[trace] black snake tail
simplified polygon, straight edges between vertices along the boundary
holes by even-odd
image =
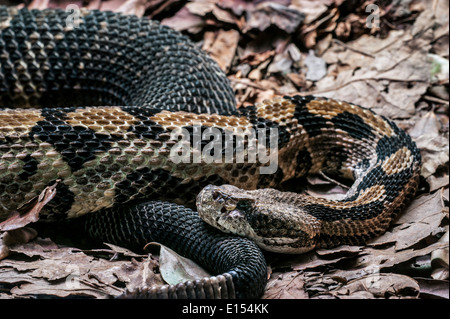
[[[131,248],[141,249],[149,242],[158,242],[197,262],[210,271],[214,271],[217,276],[179,284],[175,286],[169,285],[158,287],[151,287],[125,293],[122,297],[139,298],[256,298],[261,296],[267,281],[266,264],[263,254],[253,241],[240,237],[227,235],[213,228],[200,219],[197,213],[188,208],[174,204],[160,201],[152,201],[134,205],[130,207],[117,207],[95,214],[90,214],[86,227],[92,237]]]

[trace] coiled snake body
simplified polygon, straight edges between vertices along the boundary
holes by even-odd
[[[408,135],[387,119],[357,105],[316,97],[285,97],[236,110],[232,91],[225,75],[211,59],[180,34],[153,21],[109,12],[83,11],[76,27],[66,24],[68,13],[61,10],[27,10],[0,6],[0,219],[4,218],[37,196],[48,186],[55,185],[57,195],[40,211],[40,220],[78,217],[93,212],[89,227],[92,234],[108,241],[139,248],[149,241],[159,241],[192,258],[219,275],[208,279],[168,286],[140,290],[130,296],[166,297],[257,297],[262,294],[266,280],[266,267],[263,255],[253,241],[237,236],[227,235],[205,224],[194,211],[196,195],[198,211],[206,221],[222,230],[250,237],[264,248],[284,252],[301,252],[320,247],[360,243],[383,232],[417,187],[421,159],[419,151]],[[271,189],[290,179],[320,172],[324,172],[355,181],[343,200],[335,201],[290,193],[284,193]],[[220,142],[218,151],[208,143],[214,138]],[[275,162],[276,168],[267,175],[262,168],[270,169]],[[261,160],[271,154],[277,154],[269,162]],[[251,161],[252,153],[258,153],[258,157]],[[243,142],[243,149],[238,144],[239,137]]]

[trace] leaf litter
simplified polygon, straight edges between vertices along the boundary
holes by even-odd
[[[335,0],[308,1],[304,0],[262,1],[229,0],[217,1],[204,0],[182,1],[141,0],[115,1],[93,0],[75,3],[90,9],[111,10],[153,18],[188,35],[213,57],[227,74],[235,91],[237,106],[246,105],[284,94],[316,94],[344,100],[369,107],[376,112],[391,118],[411,135],[421,150],[423,160],[422,179],[418,194],[387,232],[364,246],[342,246],[331,249],[321,249],[297,256],[266,253],[270,277],[263,299],[350,298],[448,298],[448,241],[449,165],[448,132],[449,94],[448,85],[449,35],[448,2],[420,0],[379,4],[376,11],[367,11],[367,5],[378,5],[374,0],[350,2]],[[42,237],[31,240],[36,234],[20,230],[2,233],[0,240],[6,250],[0,263],[0,298],[70,297],[103,298],[120,295],[125,289],[165,283],[160,273],[169,274],[182,263],[174,252],[169,252],[171,261],[160,264],[158,255],[153,253],[138,254],[119,247],[81,249]],[[323,176],[307,178],[305,190],[318,196],[339,196],[347,189]],[[65,8],[70,1],[35,1],[28,6],[33,8],[58,7]]]

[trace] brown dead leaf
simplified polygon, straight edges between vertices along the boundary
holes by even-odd
[[[441,267],[447,269],[447,273],[448,272],[449,266],[449,248],[447,245],[447,247],[433,251],[431,255],[431,264],[436,268]],[[449,243],[449,233],[448,228],[446,232],[439,240],[439,242],[444,243]]]
[[[131,289],[145,285],[163,284],[162,280],[154,274],[153,268],[157,265],[154,259],[150,256],[128,257],[116,251],[109,251],[109,258],[99,258],[94,250],[87,252],[72,248],[59,247],[49,239],[38,239],[23,245],[14,245],[10,247],[11,253],[8,258],[0,261],[0,284],[7,283],[11,288],[9,293],[15,296],[26,296],[30,295],[39,296],[49,295],[55,297],[71,297],[82,296],[94,298],[104,298],[110,296],[117,296],[123,292],[123,288],[117,288],[121,286]],[[108,255],[106,250],[102,250],[100,256]],[[112,256],[116,256],[115,260],[110,260]]]
[[[127,15],[135,15],[141,18],[144,14],[148,0],[127,0],[119,7],[114,11],[119,12],[120,12]]]
[[[194,34],[200,32],[206,24],[203,18],[192,13],[191,13],[187,7],[183,7],[173,16],[162,20],[161,23],[162,24],[172,28],[178,31],[182,31],[186,30]]]
[[[10,253],[8,245],[5,245],[1,239],[0,240],[0,260],[1,260],[7,257],[9,254]]]
[[[438,168],[448,164],[449,160],[448,143],[448,136],[446,136],[440,132],[441,125],[435,113],[431,111],[417,119],[415,126],[408,132],[421,150],[423,164],[421,170],[421,175],[426,178],[430,182],[430,177],[435,173]],[[448,172],[446,176],[448,180]]]
[[[330,249],[318,249],[316,250],[316,254],[322,257],[330,258],[338,256],[345,256],[349,257],[351,256],[355,256],[362,252],[363,246],[340,245],[340,246]]]
[[[320,174],[308,176],[306,179],[308,183],[305,188],[306,193],[312,196],[330,199],[331,200],[340,200],[344,198],[349,188],[348,186],[344,185],[333,179],[328,176],[322,172],[318,173]]]
[[[437,268],[433,269],[433,270],[430,276],[431,276],[432,279],[439,280],[448,280],[449,278],[449,269],[447,266],[446,268],[440,267],[442,268]]]
[[[305,47],[309,49],[313,49],[317,42],[318,37],[323,33],[327,33],[333,30],[336,26],[336,22],[339,18],[339,11],[336,7],[331,9],[323,14],[324,16],[317,19],[312,23],[304,23],[300,30],[300,34]],[[329,31],[323,31],[327,29]]]
[[[197,2],[191,2],[186,4],[186,7],[191,13],[204,18],[207,14],[211,14],[219,21],[231,24],[236,24],[237,18],[229,12],[219,7],[219,3],[204,1]]]
[[[240,23],[238,19],[228,11],[222,9],[218,7],[218,4],[215,4],[217,5],[213,8],[212,13],[216,18],[219,21],[230,24],[234,24],[238,26],[239,26],[239,22]]]
[[[268,50],[260,53],[256,52],[247,52],[241,57],[240,62],[241,63],[247,63],[251,66],[256,66],[272,58],[275,54],[275,50]]]
[[[304,60],[304,62],[308,70],[306,76],[306,80],[314,81],[318,81],[324,77],[327,73],[326,63],[322,58],[315,56],[314,52],[313,50],[309,50],[309,54],[308,55]]]
[[[37,232],[33,228],[27,227],[21,227],[23,228],[16,229],[6,232],[5,233],[1,235],[1,237],[3,241],[6,245],[11,245],[25,243],[29,242],[37,236]]]
[[[124,256],[131,257],[135,257],[139,258],[143,256],[141,254],[137,254],[130,250],[126,248],[112,244],[108,243],[102,243],[105,245],[109,247],[111,249],[107,250],[100,250],[96,249],[84,251],[83,252],[87,254],[90,254],[91,252],[95,254],[98,252],[105,251],[109,253],[111,253],[111,251],[113,251],[117,254],[120,254]]]
[[[87,9],[92,10],[100,10],[102,2],[102,0],[91,0],[86,6]]]
[[[311,298],[319,298],[321,299],[334,298],[333,296],[329,295],[329,291],[341,286],[347,282],[344,278],[340,278],[336,276],[331,277],[327,275],[322,272],[316,271],[305,271],[304,274],[305,282],[304,286],[310,297]]]
[[[431,176],[429,176],[426,180],[428,183],[430,187],[430,192],[433,192],[449,185],[449,175],[448,170],[449,172],[448,166],[440,171],[442,172],[438,172]]]
[[[296,7],[298,11],[299,11],[305,14],[305,18],[304,22],[305,26],[310,24],[317,19],[328,10],[328,6],[335,2],[332,0],[312,1],[306,0],[291,0],[291,6]]]
[[[212,2],[206,1],[199,2],[201,1],[193,1],[195,2],[191,2],[187,3],[185,7],[193,14],[203,17],[207,14],[212,12],[216,5]]]
[[[231,30],[225,31],[220,29],[217,33],[213,32],[206,32],[204,38],[205,40],[202,49],[205,51],[219,64],[220,68],[226,72],[230,69],[232,61],[235,55],[239,39],[239,32],[235,30]]]
[[[377,112],[391,118],[408,118],[415,113],[415,105],[426,91],[431,80],[430,75],[431,61],[427,58],[431,48],[430,44],[434,37],[434,31],[430,28],[425,28],[422,33],[413,34],[411,30],[391,31],[387,38],[376,38],[369,35],[365,35],[343,45],[339,42],[334,42],[328,50],[324,53],[323,58],[333,69],[334,62],[338,70],[337,76],[329,75],[316,83],[317,89],[314,93],[349,101],[361,105],[370,107]]]
[[[429,254],[436,249],[447,247],[449,244],[441,243],[435,243],[420,249],[409,249],[398,251],[393,247],[382,249],[376,249],[368,247],[364,248],[359,257],[354,260],[358,268],[345,270],[337,270],[332,274],[345,278],[349,280],[361,277],[363,275],[377,273],[384,269],[389,269],[395,266],[408,261],[413,260],[418,257],[424,256]]]
[[[120,6],[124,4],[124,1],[122,0],[111,0],[105,1],[101,0],[100,3],[101,4],[95,3],[95,5],[100,5],[100,7],[99,9],[103,11],[113,11],[117,10]]]
[[[20,207],[6,220],[0,223],[0,231],[6,231],[16,229],[24,226],[30,223],[35,222],[39,219],[39,214],[42,209],[56,194],[56,188],[60,181],[58,180],[52,185],[47,187],[42,191],[40,195],[30,200]]]
[[[158,263],[152,256],[148,256],[148,257],[140,261],[134,259],[129,262],[125,264],[119,269],[115,268],[114,275],[120,283],[126,283],[126,291],[135,291],[140,288],[145,287],[160,286],[165,284],[164,280],[161,277],[157,272]]]
[[[262,79],[264,75],[264,69],[265,71],[270,62],[270,60],[268,59],[257,66],[257,68],[254,68],[248,75],[248,79],[255,81],[256,83]]]
[[[191,260],[181,256],[171,249],[165,246],[158,243],[150,243],[150,245],[159,247],[159,270],[164,281],[168,284],[176,285],[176,284],[188,281],[193,281],[197,279],[201,279],[212,275],[200,266]]]
[[[295,85],[297,89],[302,87],[306,86],[306,81],[305,77],[301,74],[295,73],[289,73],[285,76],[287,76],[291,82]]]
[[[402,250],[411,247],[432,235],[437,234],[435,233],[443,230],[439,228],[443,220],[446,216],[442,204],[440,191],[433,194],[425,194],[414,200],[411,203],[395,222],[397,226],[393,227],[391,230],[369,242],[370,246],[382,246],[391,243],[395,243],[395,250]]]
[[[329,253],[328,254],[324,253],[324,256],[320,256],[316,251],[312,251],[307,253],[287,258],[284,258],[273,263],[271,265],[273,269],[278,269],[289,268],[296,271],[316,270],[325,267],[331,267],[341,261],[354,257],[354,254],[341,253],[337,253],[333,254]],[[338,252],[340,248],[336,248]]]
[[[48,8],[49,2],[49,0],[33,0],[28,6],[28,8],[33,9],[43,9]]]
[[[448,280],[440,280],[425,278],[415,278],[419,285],[420,289],[420,294],[421,298],[440,299],[449,299],[449,284]]]
[[[247,22],[242,32],[246,33],[252,29],[256,29],[260,31],[264,31],[272,25],[276,26],[289,34],[294,32],[299,26],[304,19],[304,15],[294,7],[287,7],[281,4],[273,2],[260,2],[254,10],[247,12]]]
[[[274,273],[270,278],[263,296],[261,297],[264,299],[309,299],[308,293],[304,289],[304,277],[302,273],[297,271],[281,273]]]
[[[289,52],[285,51],[283,52],[275,55],[273,60],[269,65],[267,71],[267,72],[271,74],[276,73],[288,73],[291,71],[291,67],[293,63],[293,62],[289,54]]]
[[[217,5],[222,8],[231,10],[234,14],[234,15],[239,16],[243,15],[245,12],[249,12],[253,10],[255,10],[255,6],[260,2],[264,2],[263,1],[259,1],[239,0],[220,0],[222,1],[218,1]],[[281,5],[286,6],[287,6],[292,2],[289,0],[277,0],[276,2]]]
[[[339,298],[347,297],[352,298],[352,295],[357,294],[362,292],[371,294],[375,298],[409,297],[418,297],[420,289],[419,284],[412,278],[404,275],[389,273],[379,273],[375,274],[371,274],[351,281],[342,287],[336,290],[331,292],[331,294]],[[364,298],[368,298],[368,295],[364,294]]]

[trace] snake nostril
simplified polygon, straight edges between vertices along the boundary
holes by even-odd
[[[220,195],[220,193],[218,191],[214,191],[212,195],[212,197],[215,201]]]

